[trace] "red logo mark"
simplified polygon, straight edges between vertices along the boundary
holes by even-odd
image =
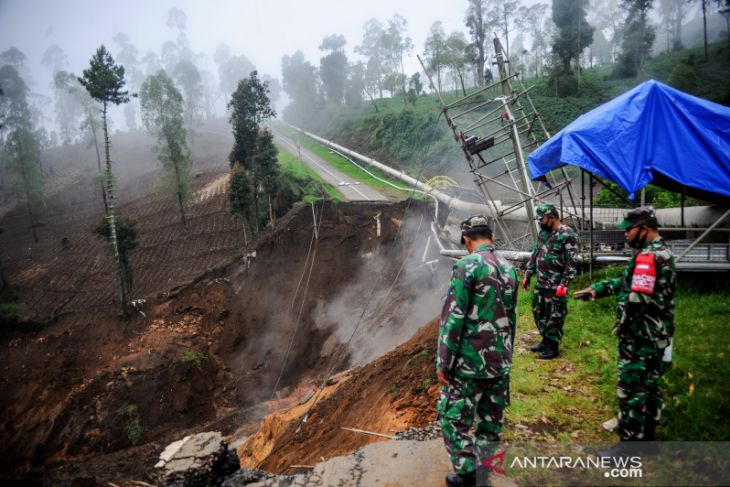
[[[496,454],[482,461],[482,465],[487,467],[502,475],[506,475],[506,471],[501,468],[500,467],[504,464],[506,451],[501,452]],[[500,466],[497,466],[491,462],[497,463]]]

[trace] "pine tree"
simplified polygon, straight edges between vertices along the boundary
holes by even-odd
[[[116,221],[114,203],[112,163],[110,155],[110,147],[107,114],[109,104],[119,105],[130,100],[128,92],[123,90],[125,83],[123,66],[117,66],[113,58],[102,44],[91,59],[89,68],[83,71],[83,77],[79,78],[79,82],[86,88],[92,98],[102,103],[102,126],[104,138],[104,149],[106,165],[106,191],[108,207],[108,213],[107,218],[110,231],[110,239],[117,267],[120,289],[121,306],[125,317],[129,316],[128,302],[129,298],[125,284],[125,270],[120,259],[119,244],[116,233]]]

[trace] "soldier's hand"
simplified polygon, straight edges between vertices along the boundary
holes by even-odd
[[[563,285],[559,285],[556,290],[555,296],[559,298],[565,297],[567,294],[567,290],[568,290],[567,286]]]
[[[527,291],[528,290],[529,290],[530,283],[530,279],[526,277],[525,277],[522,282],[522,288]]]
[[[593,301],[596,299],[596,295],[595,290],[590,287],[574,292],[574,297],[581,300],[586,301]]]
[[[450,384],[443,371],[439,370],[437,370],[437,379],[439,383],[440,384],[445,387],[449,387],[451,385]]]

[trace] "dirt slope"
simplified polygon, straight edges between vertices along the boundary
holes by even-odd
[[[286,411],[268,416],[257,433],[238,448],[241,464],[278,473],[293,473],[290,465],[313,465],[323,458],[329,458],[350,453],[365,445],[382,439],[345,430],[341,427],[353,428],[390,435],[410,427],[424,427],[435,419],[434,405],[438,395],[439,386],[436,382],[434,364],[438,320],[433,320],[406,343],[368,365],[348,371],[316,404],[300,432],[296,432],[300,425],[302,416],[310,409],[315,399]]]
[[[403,218],[406,211],[417,220],[429,210],[421,204],[325,204],[317,242],[310,249],[313,221],[311,207],[303,206],[293,211],[256,241],[256,259],[229,258],[230,263],[200,275],[192,284],[151,295],[141,314],[126,322],[115,316],[111,302],[96,315],[70,311],[42,330],[15,334],[1,342],[0,366],[4,372],[0,390],[5,399],[0,409],[0,453],[5,461],[0,476],[52,481],[87,478],[98,482],[145,478],[165,444],[193,431],[216,429],[228,435],[253,433],[274,392],[274,384],[287,357],[276,395],[280,398],[302,390],[332,366],[342,369],[384,351],[412,333],[423,311],[422,300],[435,301],[425,285],[431,273],[403,258],[423,251],[411,252],[425,226],[412,226]],[[351,349],[343,345],[351,332],[357,311],[369,297],[376,305],[365,317]],[[377,335],[382,348],[375,347],[366,340]],[[314,256],[315,265],[310,277],[307,272]],[[291,336],[291,353],[286,353]]]

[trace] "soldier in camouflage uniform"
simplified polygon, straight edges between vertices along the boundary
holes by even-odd
[[[515,269],[496,254],[492,241],[492,232],[485,217],[473,216],[461,222],[462,242],[470,253],[458,261],[453,268],[450,285],[443,308],[439,333],[437,359],[437,377],[443,387],[437,406],[446,447],[450,455],[456,473],[446,477],[448,486],[468,486],[476,484],[476,470],[481,461],[495,453],[503,423],[504,409],[508,401],[508,390],[515,330],[518,278]],[[476,415],[475,436],[470,433]]]
[[[610,295],[617,296],[617,319],[614,331],[618,337],[618,386],[619,414],[618,433],[622,441],[631,440],[654,441],[655,428],[661,416],[662,398],[659,388],[663,373],[671,358],[671,346],[674,329],[674,296],[676,285],[676,274],[673,256],[657,230],[657,221],[652,207],[641,207],[628,213],[619,226],[625,230],[625,236],[629,245],[639,252],[629,261],[622,277],[602,281],[575,293],[577,297],[594,299]],[[626,449],[626,444],[619,443],[610,450],[599,452],[599,456],[618,456]]]
[[[567,289],[576,272],[578,244],[576,232],[561,222],[556,207],[551,204],[543,204],[536,211],[540,226],[539,242],[533,249],[522,285],[523,289],[528,290],[531,277],[537,273],[537,281],[532,300],[533,316],[542,338],[541,342],[531,347],[533,352],[540,352],[539,359],[553,359],[559,355],[559,344],[563,334],[563,326],[567,312]]]

